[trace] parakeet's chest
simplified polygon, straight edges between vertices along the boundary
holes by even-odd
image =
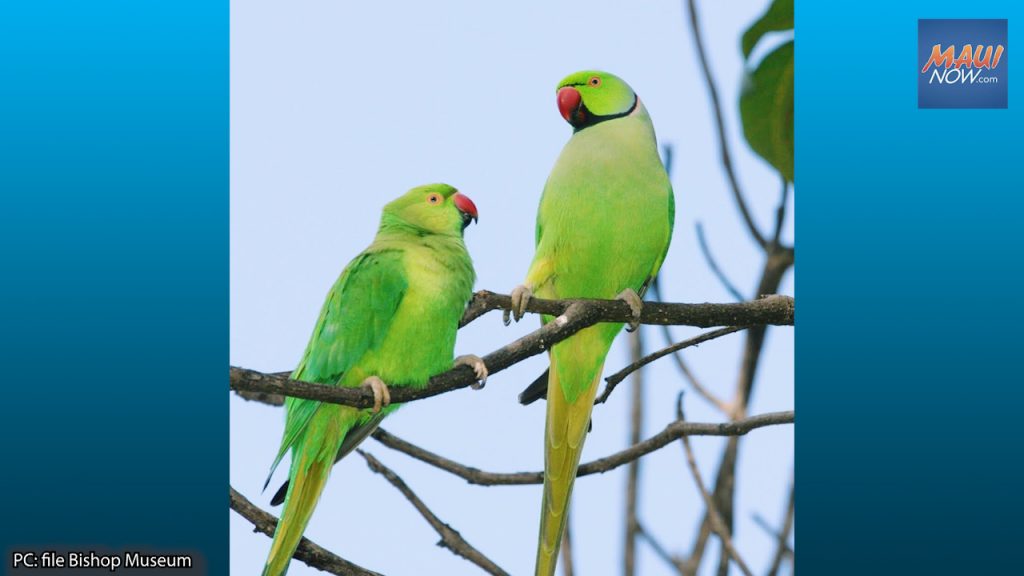
[[[543,255],[554,261],[556,293],[560,296],[612,297],[626,287],[637,288],[653,270],[669,242],[671,226],[671,187],[659,157],[650,127],[632,119],[628,121],[611,121],[585,129],[575,135],[563,150],[546,184],[538,218],[538,256]]]
[[[393,380],[418,385],[425,384],[428,377],[451,367],[458,322],[471,295],[474,278],[471,262],[463,246],[443,246],[436,243],[414,243],[403,250],[402,266],[409,282],[395,315],[394,322],[378,353],[372,355],[372,363],[380,363],[379,373],[390,375]]]
[[[449,318],[455,310],[459,315],[471,296],[474,274],[469,256],[461,245],[454,247],[440,245],[435,241],[415,244],[405,249],[403,256],[403,264],[409,285],[400,309],[405,312],[416,315],[425,320],[439,318]]]
[[[645,124],[634,118],[625,118],[592,126],[574,135],[564,148],[550,175],[546,185],[541,209],[553,212],[544,216],[556,218],[564,211],[575,212],[567,216],[573,218],[586,218],[588,222],[608,221],[643,222],[664,216],[670,191],[666,174],[659,158],[653,134]]]

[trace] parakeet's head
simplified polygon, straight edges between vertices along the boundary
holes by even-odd
[[[637,107],[638,98],[628,84],[616,76],[605,72],[589,70],[577,72],[568,76],[560,82],[557,88],[557,101],[559,110],[564,119],[572,125],[577,131],[601,122],[629,115]]]
[[[419,231],[439,234],[460,235],[471,221],[477,221],[478,215],[476,207],[473,202],[450,185],[438,183],[420,186],[412,189],[402,196],[384,206],[382,225],[396,225],[410,227]]]

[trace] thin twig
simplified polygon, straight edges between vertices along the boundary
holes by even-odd
[[[698,394],[725,415],[729,417],[732,413],[732,408],[730,404],[722,400],[703,385],[699,378],[695,375],[684,360],[680,351],[672,352],[672,356],[677,366],[680,371]],[[666,325],[661,327],[666,342],[670,344],[673,340],[670,327]]]
[[[754,513],[752,516],[752,520],[768,534],[777,541],[781,533],[781,532],[772,527],[761,515]],[[781,551],[784,558],[790,558],[794,553],[793,549],[789,546],[788,542],[784,542]]]
[[[633,373],[631,386],[632,390],[631,401],[629,446],[638,444],[641,439],[644,412],[643,407],[643,371],[639,369],[644,365],[643,342],[640,329],[630,334],[630,352],[632,363],[627,369],[616,374],[620,381],[628,374]],[[637,513],[639,494],[640,458],[629,463],[627,474],[624,547],[624,576],[634,576],[636,572],[636,548],[638,525]],[[610,380],[601,401],[605,401],[613,386]]]
[[[561,558],[561,563],[563,576],[573,576],[574,572],[571,531],[571,515],[567,510],[566,522],[565,529],[563,533],[563,538],[560,550]]]
[[[745,415],[754,384],[766,334],[764,326],[758,326],[747,330],[734,399],[730,404],[730,417],[739,419]],[[733,516],[733,498],[735,486],[735,475],[739,442],[737,438],[729,438],[719,464],[713,492],[717,508],[731,530]],[[768,253],[755,294],[771,294],[777,291],[788,269],[794,264],[794,254],[792,248],[773,245]],[[709,515],[704,513],[691,553],[687,558],[688,566],[695,572],[701,562],[710,533]],[[723,576],[728,573],[728,556],[723,548],[720,554],[718,575]]]
[[[711,251],[705,235],[703,226],[701,222],[696,222],[696,233],[700,249],[709,268],[718,279],[722,285],[733,297],[737,301],[741,301],[746,300],[742,294],[725,274],[718,264]]]
[[[472,546],[461,536],[459,532],[439,519],[406,484],[400,477],[370,454],[358,449],[358,453],[366,459],[369,468],[374,472],[382,475],[404,495],[442,538],[438,545],[445,548],[477,565],[489,574],[497,576],[509,576],[506,572]]]
[[[757,244],[765,250],[767,258],[757,294],[775,293],[793,259],[793,249],[780,246],[777,242],[768,243],[755,224],[748,209],[732,166],[720,103],[703,44],[700,25],[695,0],[687,0],[690,26],[715,116],[723,167],[730,185],[739,212],[749,232]],[[736,395],[730,406],[732,417],[739,418],[745,414],[766,331],[762,327],[748,331],[742,360]],[[715,500],[728,528],[732,523],[733,514],[732,510],[738,440],[730,437],[724,452],[715,481]],[[700,564],[710,531],[710,513],[705,513],[691,554],[687,559],[688,574],[695,574]],[[728,557],[724,548],[721,552],[717,575],[722,576],[728,573]],[[776,230],[781,230],[781,219],[777,211]]]
[[[677,367],[684,377],[698,394],[724,414],[727,415],[731,414],[731,406],[722,400],[705,387],[683,358],[681,351],[672,352],[672,357]],[[670,326],[666,325],[660,327],[666,345],[671,345],[676,339],[672,336]],[[656,300],[662,301],[663,297],[660,286],[661,273],[654,280],[652,284]]]
[[[688,0],[689,21],[696,49],[705,80],[715,118],[720,146],[721,161],[732,191],[734,199],[750,234],[756,243],[763,248],[767,247],[767,242],[757,227],[752,218],[735,174],[728,145],[723,115],[716,86],[711,72],[703,42],[699,19],[694,0]]]
[[[312,567],[341,576],[382,576],[381,574],[365,569],[342,558],[327,550],[303,536],[293,557]],[[243,517],[250,521],[255,526],[254,530],[272,537],[279,519],[258,508],[233,488],[229,486],[230,494],[230,507]]]
[[[595,404],[604,403],[616,386],[630,374],[648,364],[665,356],[685,348],[692,347],[711,340],[746,329],[744,326],[733,326],[704,333],[684,341],[677,343],[637,360],[609,377],[605,378],[606,386],[603,392],[596,400]]]
[[[670,553],[649,532],[643,524],[638,524],[638,536],[647,542],[655,553],[658,556],[682,576],[685,576],[685,569],[682,561]]]
[[[620,300],[569,300],[561,301],[530,299],[529,311],[557,316],[539,329],[483,357],[491,376],[527,358],[540,353],[582,329],[598,322],[627,322],[631,313],[628,305]],[[642,323],[708,326],[777,324],[792,325],[795,309],[793,297],[773,295],[748,302],[724,304],[669,304],[650,302],[644,305],[641,317]],[[230,386],[233,390],[287,395],[362,408],[373,407],[373,392],[367,387],[347,388],[290,380],[286,377],[267,374],[232,366],[230,370]],[[403,403],[434,396],[469,386],[477,381],[470,366],[461,365],[433,377],[425,388],[396,387],[390,391],[391,403]],[[510,306],[509,297],[483,291],[473,300],[485,303],[480,305],[495,310]]]
[[[731,436],[744,435],[758,428],[775,425],[792,424],[795,420],[795,411],[783,411],[763,414],[729,422],[717,423],[699,423],[675,421],[653,436],[626,449],[580,465],[576,477],[607,472],[670,444],[684,435],[695,436]],[[485,471],[459,463],[410,443],[382,429],[373,432],[373,438],[388,447],[457,476],[471,484],[487,486],[500,485],[523,485],[543,483],[543,472],[527,472],[501,473]]]
[[[794,553],[788,544],[788,540],[794,521],[795,484],[791,481],[783,526],[776,536],[777,546],[773,560],[767,576],[777,576],[782,564],[784,558],[788,555],[791,562],[795,563]]]
[[[790,189],[789,184],[785,177],[780,175],[782,187],[780,201],[776,211],[776,217],[775,228],[771,244],[778,247],[782,229],[785,219],[789,191]]]
[[[715,504],[702,479],[696,461],[688,436],[684,434],[681,438],[685,452],[688,466],[693,476],[706,507],[712,528],[719,537],[724,548],[745,576],[752,576],[752,573],[733,545],[728,528],[716,508]],[[680,421],[684,421],[682,405],[682,391],[677,398],[677,417]]]

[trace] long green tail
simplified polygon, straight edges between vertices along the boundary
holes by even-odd
[[[566,523],[568,507],[585,438],[588,430],[592,408],[605,357],[610,347],[608,324],[585,329],[552,349],[549,372],[545,437],[545,471],[540,530],[535,572],[536,576],[553,576]]]
[[[282,576],[286,574],[291,559],[300,541],[328,478],[339,448],[352,423],[352,418],[345,418],[339,411],[353,409],[332,405],[324,405],[313,418],[294,449],[290,472],[290,482],[281,517],[276,529],[271,549],[262,576]]]

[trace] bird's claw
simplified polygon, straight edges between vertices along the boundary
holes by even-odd
[[[481,358],[472,354],[458,356],[454,362],[455,366],[465,365],[472,368],[476,377],[476,381],[469,386],[475,390],[481,390],[485,385],[489,372],[485,364]]]
[[[628,288],[617,294],[616,299],[625,301],[631,309],[632,317],[628,324],[627,332],[633,332],[639,327],[641,314],[643,306],[643,301],[634,289]]]
[[[390,405],[390,394],[387,386],[378,376],[371,376],[364,380],[361,386],[372,389],[374,399],[373,414],[379,413],[382,408]]]
[[[525,314],[527,305],[533,294],[532,290],[527,285],[518,285],[512,291],[510,295],[511,299],[511,305],[510,310],[503,311],[503,322],[506,326],[510,324],[510,313],[517,323]]]

